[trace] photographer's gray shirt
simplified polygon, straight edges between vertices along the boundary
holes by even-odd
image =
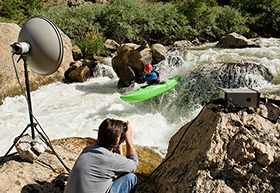
[[[133,172],[137,169],[138,165],[138,158],[137,154],[133,154],[126,157],[121,155],[117,153],[114,153],[96,144],[94,144],[89,146],[85,147],[81,154],[77,160],[71,172],[64,192],[67,193],[104,193],[109,191],[112,184],[113,178],[122,174]]]

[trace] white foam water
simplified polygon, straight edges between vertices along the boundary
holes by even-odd
[[[150,112],[142,106],[138,107],[136,104],[132,104],[125,102],[120,99],[121,94],[116,87],[118,79],[111,79],[107,77],[101,77],[99,78],[92,78],[84,83],[76,83],[70,84],[56,83],[45,86],[31,93],[31,97],[34,115],[39,122],[43,129],[50,139],[55,139],[69,137],[91,137],[96,138],[97,134],[96,130],[102,121],[106,118],[111,118],[120,119],[126,121],[130,121],[133,129],[133,140],[135,144],[160,148],[161,149],[166,149],[169,139],[180,126],[183,125],[185,120],[173,123],[169,122],[168,118],[159,112]],[[12,144],[14,138],[18,136],[26,127],[30,123],[26,100],[23,95],[11,98],[9,97],[4,100],[4,104],[0,106],[0,140],[2,144],[0,150],[0,154],[4,154]]]

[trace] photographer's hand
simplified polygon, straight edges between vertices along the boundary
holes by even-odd
[[[125,132],[124,136],[126,143],[126,148],[127,152],[126,155],[130,155],[135,154],[137,153],[132,142],[132,128],[129,121],[127,121],[127,125],[128,129],[126,133]]]

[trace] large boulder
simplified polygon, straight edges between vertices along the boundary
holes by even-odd
[[[144,64],[141,59],[142,58],[141,53],[141,47],[142,46],[130,43],[129,44],[125,44],[121,46],[117,49],[117,54],[116,56],[112,58],[112,66],[117,75],[123,84],[118,87],[126,86],[130,85],[131,81],[132,81],[140,77],[144,70]]]
[[[189,123],[183,126],[170,140],[167,155],[163,162],[155,172],[154,176],[156,187],[156,192],[174,192],[178,193],[195,192],[215,192],[219,193],[226,192],[280,192],[280,187],[279,183],[280,177],[280,149],[279,145],[280,141],[280,124],[276,121],[280,114],[279,106],[269,102],[265,104],[261,103],[259,108],[251,108],[239,111],[226,111],[222,105],[212,104],[207,105],[203,111],[193,120]],[[263,96],[265,98],[270,98],[279,103],[280,99],[273,96]]]
[[[239,34],[235,33],[230,33],[229,35],[225,36],[222,37],[216,45],[216,47],[221,48],[237,48],[254,47],[260,47],[260,45],[256,42],[252,40],[248,39],[245,37]]]
[[[151,47],[152,55],[153,59],[153,63],[158,63],[163,60],[165,59],[165,54],[166,54],[168,50],[169,49],[161,44],[153,44]]]
[[[1,103],[4,98],[8,96],[13,96],[21,94],[21,90],[16,77],[12,61],[11,49],[10,45],[18,41],[18,35],[21,29],[17,24],[9,23],[0,23],[0,46],[1,50],[0,55],[0,90],[1,88],[0,99]],[[36,90],[39,86],[53,82],[63,80],[64,76],[64,72],[65,72],[69,65],[73,61],[72,52],[72,46],[71,41],[61,30],[60,32],[62,37],[64,49],[64,53],[62,62],[60,66],[57,71],[50,75],[46,76],[39,75],[34,72],[30,70],[29,75],[30,87],[31,91]],[[24,74],[24,67],[22,59],[20,62],[15,64],[17,69],[18,74],[20,81],[24,86],[25,79]],[[15,62],[18,60],[19,56],[15,54]]]
[[[131,43],[127,43],[120,46],[117,50],[117,55],[112,58],[112,66],[120,80],[118,86],[119,87],[129,86],[133,80],[134,81],[143,80],[144,74],[144,65],[148,63],[155,64],[165,59],[165,54],[167,53],[168,49],[164,46],[160,44],[153,44],[150,49],[147,45],[139,45]]]

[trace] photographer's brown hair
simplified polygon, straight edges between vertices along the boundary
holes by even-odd
[[[99,145],[106,148],[111,147],[112,147],[117,143],[115,143],[118,137],[120,137],[121,134],[124,128],[124,125],[122,121],[109,118],[107,118],[100,124],[98,132],[98,145]]]

